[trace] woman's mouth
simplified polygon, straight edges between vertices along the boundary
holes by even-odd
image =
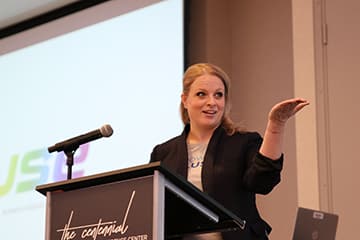
[[[208,115],[214,115],[218,112],[215,110],[205,110],[202,112]]]

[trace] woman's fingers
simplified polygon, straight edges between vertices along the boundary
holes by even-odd
[[[271,110],[269,115],[269,119],[281,123],[285,123],[290,117],[294,115],[303,108],[308,105],[310,104],[307,100],[300,98],[294,98],[296,99],[291,99],[283,101],[275,105]]]

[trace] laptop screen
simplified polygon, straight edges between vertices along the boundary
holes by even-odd
[[[299,207],[297,213],[297,214],[293,236],[293,240],[335,240],[336,231],[337,227],[338,219],[338,215],[321,211],[305,208]]]

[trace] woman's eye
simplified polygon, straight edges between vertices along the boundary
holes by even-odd
[[[198,92],[196,95],[200,97],[206,96],[205,95],[205,93],[203,92]]]
[[[214,95],[218,98],[222,98],[224,94],[222,92],[218,92]]]

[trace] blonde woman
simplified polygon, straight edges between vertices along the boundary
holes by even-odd
[[[268,194],[280,181],[280,174],[283,164],[282,145],[286,121],[309,103],[304,99],[299,98],[291,99],[278,103],[270,110],[266,129],[263,139],[258,133],[241,131],[236,127],[230,117],[230,107],[229,96],[230,81],[226,73],[217,66],[207,63],[201,63],[190,66],[185,73],[183,79],[183,92],[181,96],[181,112],[184,128],[182,134],[156,146],[151,155],[151,162],[160,161],[169,169],[181,175],[242,219],[246,220],[246,226],[244,230],[204,234],[196,236],[190,236],[183,239],[232,240],[265,240],[272,229],[260,216],[256,206],[256,194]]]

